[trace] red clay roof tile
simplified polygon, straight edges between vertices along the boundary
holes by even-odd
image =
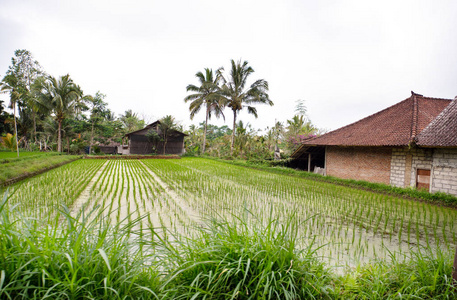
[[[385,109],[349,125],[343,127],[307,141],[302,145],[322,145],[345,146],[405,146],[410,144],[418,134],[448,106],[451,101],[450,99],[431,98],[412,93],[411,97]]]
[[[457,96],[456,99],[453,101],[416,137],[416,144],[420,146],[427,147],[457,147]]]

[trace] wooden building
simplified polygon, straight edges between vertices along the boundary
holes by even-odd
[[[147,135],[149,131],[155,131],[161,138],[163,135],[160,129],[160,121],[156,121],[146,126],[145,128],[132,132],[126,134],[128,141],[127,145],[123,145],[119,146],[118,151],[119,154],[127,155],[132,154],[171,154],[182,155],[184,152],[184,140],[185,134],[179,131],[173,130],[169,132],[165,149],[165,153],[163,153],[163,148],[164,142],[160,141],[156,142],[152,142]]]

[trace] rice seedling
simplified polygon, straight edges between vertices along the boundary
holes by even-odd
[[[270,173],[204,159],[183,158],[179,160],[81,160],[51,171],[11,187],[8,197],[11,205],[19,205],[17,209],[26,216],[41,218],[46,216],[59,214],[58,207],[62,203],[71,208],[73,214],[81,208],[88,213],[97,206],[101,207],[103,217],[120,226],[135,223],[128,235],[129,239],[147,239],[170,242],[203,237],[200,229],[210,227],[203,220],[222,220],[231,226],[247,226],[244,231],[250,228],[251,233],[269,226],[273,215],[278,224],[287,224],[292,213],[298,238],[293,242],[298,251],[305,249],[312,243],[316,255],[330,266],[355,266],[377,259],[390,259],[393,253],[398,261],[406,256],[411,250],[450,253],[455,249],[456,239],[454,224],[457,214],[454,210],[385,195],[294,177]],[[205,279],[215,282],[214,272]],[[242,217],[244,212],[249,212],[249,220]]]

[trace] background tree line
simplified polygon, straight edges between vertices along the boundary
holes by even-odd
[[[0,83],[1,92],[8,94],[10,99],[8,107],[13,110],[12,114],[5,111],[5,103],[0,100],[0,132],[4,146],[16,150],[16,143],[21,148],[29,150],[48,150],[65,151],[73,153],[81,153],[88,147],[96,149],[98,144],[107,144],[121,141],[125,133],[143,128],[145,123],[130,109],[118,117],[109,109],[104,94],[99,91],[94,95],[85,94],[80,86],[75,83],[68,74],[58,77],[54,77],[46,73],[28,50],[16,50],[11,60],[11,64]]]
[[[258,116],[255,105],[260,104],[274,105],[268,94],[269,87],[267,81],[263,79],[254,80],[252,84],[248,85],[248,79],[255,71],[245,60],[244,62],[231,60],[231,67],[226,74],[222,67],[214,71],[206,67],[203,72],[199,72],[195,75],[198,80],[198,85],[188,84],[187,90],[190,94],[184,98],[184,102],[189,102],[190,117],[192,120],[199,111],[205,110],[205,121],[196,126],[192,125],[187,132],[186,148],[189,154],[204,154],[221,157],[232,156],[246,158],[271,159],[275,150],[279,151],[286,157],[296,150],[303,140],[310,138],[322,132],[313,125],[306,114],[306,107],[303,100],[297,100],[295,115],[284,124],[276,121],[271,128],[266,128],[266,133],[262,134],[257,130],[237,119],[240,111],[246,109],[248,113]],[[233,124],[231,129],[226,126],[218,127],[208,123],[212,116],[225,118],[224,109],[230,110],[233,116]]]
[[[145,121],[130,109],[118,117],[108,108],[105,95],[99,91],[93,95],[85,94],[80,86],[76,84],[68,74],[58,77],[54,77],[46,73],[28,50],[17,50],[12,58],[11,63],[0,84],[1,91],[8,94],[10,99],[8,106],[13,113],[5,111],[6,103],[0,102],[0,132],[3,142],[3,146],[15,150],[17,145],[21,148],[29,150],[52,150],[79,153],[86,151],[97,152],[97,146],[121,142],[125,134],[145,127]],[[231,60],[227,73],[222,67],[214,71],[208,68],[195,74],[198,84],[189,84],[186,89],[188,93],[184,100],[189,106],[191,121],[201,110],[205,112],[204,122],[188,127],[185,143],[187,155],[199,155],[203,154],[220,157],[230,157],[271,159],[275,150],[280,150],[283,157],[287,157],[300,145],[303,140],[319,133],[307,116],[304,101],[297,100],[295,115],[285,122],[272,122],[272,126],[261,132],[239,119],[239,113],[244,110],[257,117],[256,104],[274,105],[268,94],[269,87],[267,80],[259,79],[248,82],[255,70],[246,62]],[[161,132],[172,130],[184,130],[173,116],[165,116],[161,121]],[[217,126],[208,124],[212,117],[225,119],[227,109],[232,120],[232,126]],[[167,136],[155,136],[151,135],[149,139],[162,141],[166,146]],[[158,154],[164,149],[155,149]]]

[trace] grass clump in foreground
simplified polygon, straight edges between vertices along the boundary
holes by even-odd
[[[416,252],[411,254],[411,258],[406,262],[398,262],[395,257],[391,257],[391,261],[379,260],[367,265],[360,266],[344,276],[338,277],[335,281],[337,288],[337,294],[342,299],[457,299],[456,287],[453,283],[452,274],[453,269],[452,256],[439,252],[435,254],[426,251],[426,253]]]
[[[284,224],[280,224],[277,220],[270,218],[265,225],[249,225],[243,220],[238,219],[233,222],[211,220],[208,227],[200,229],[197,235],[192,238],[181,238],[176,247],[167,249],[166,261],[174,264],[166,283],[169,287],[168,294],[172,299],[300,299],[329,298],[332,292],[331,282],[328,271],[324,267],[316,258],[310,246],[297,252],[298,232],[292,218]]]
[[[78,216],[72,217],[67,209],[61,211],[59,215],[44,221],[24,217],[8,206],[5,197],[0,207],[0,299],[153,299],[157,275],[153,267],[145,268],[147,256],[140,246],[144,241],[134,238],[131,232],[136,220],[125,226],[109,224],[108,219],[97,216],[90,221],[93,216]]]

